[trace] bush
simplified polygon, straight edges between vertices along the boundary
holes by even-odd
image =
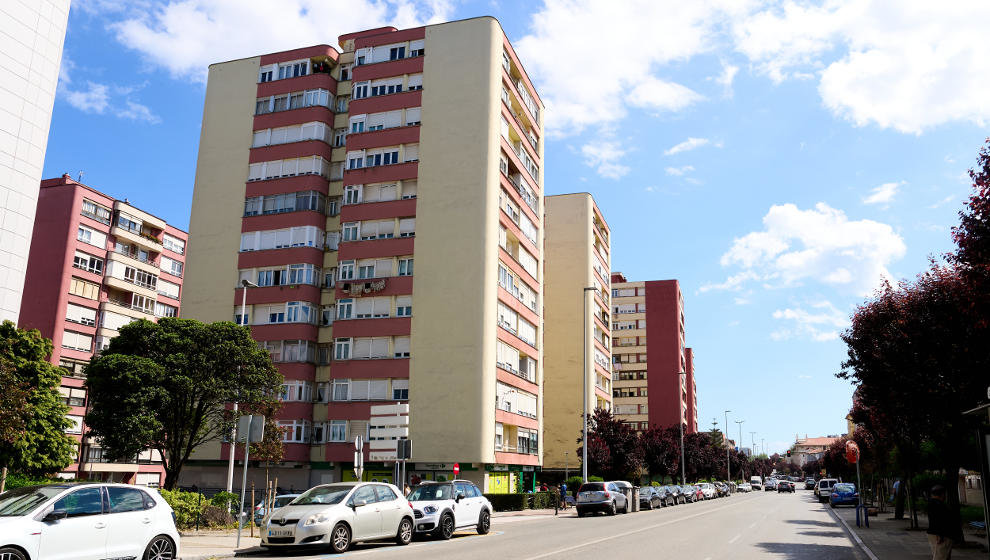
[[[11,473],[7,475],[5,491],[26,486],[43,485],[62,483],[68,482],[66,480],[57,478],[38,477],[17,473]]]
[[[492,504],[495,512],[504,511],[521,511],[527,508],[529,494],[515,493],[509,494],[483,494]]]
[[[225,510],[228,509],[232,513],[236,513],[240,506],[240,495],[231,492],[221,491],[210,498],[210,502],[212,505]],[[246,504],[246,509],[253,509],[253,504]]]
[[[557,498],[557,494],[554,492],[537,492],[539,493],[529,494],[530,498],[528,505],[530,509],[545,509],[554,507],[554,502]]]
[[[651,486],[655,487],[659,487],[662,486],[659,482],[655,481],[652,481],[651,484]]]
[[[160,489],[159,492],[173,510],[175,514],[177,528],[182,529],[186,529],[195,525],[198,517],[201,517],[205,509],[211,503],[203,495],[195,492],[187,492],[179,490],[172,490]]]
[[[572,476],[566,480],[567,487],[568,489],[568,493],[572,495],[578,490],[583,483],[583,480],[581,476]]]
[[[603,478],[599,476],[592,475],[588,477],[588,481],[591,482],[604,482]]]
[[[207,527],[221,527],[235,525],[236,522],[234,516],[226,512],[223,505],[219,506],[211,504],[207,504],[203,509],[201,524]]]

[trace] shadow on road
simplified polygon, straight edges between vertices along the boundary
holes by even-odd
[[[757,543],[756,546],[768,553],[780,558],[785,558],[789,560],[854,560],[858,558],[852,546],[844,546],[798,543]]]
[[[284,558],[307,557],[326,554],[333,554],[327,545],[310,547],[295,547],[290,549],[262,550],[254,550],[237,553],[235,557],[273,557]],[[383,548],[400,548],[390,541],[375,541],[371,542],[352,544],[345,555],[350,553],[368,551]],[[413,543],[442,542],[444,539],[428,536],[417,536],[413,538]],[[460,532],[453,535],[451,541],[481,536],[473,532]]]
[[[803,531],[798,534],[809,536],[822,537],[832,537],[845,538],[846,536],[844,532],[840,531]]]
[[[789,519],[784,522],[792,524],[809,525],[818,527],[822,527],[835,528],[836,524],[833,522],[829,522],[813,520],[799,519]]]

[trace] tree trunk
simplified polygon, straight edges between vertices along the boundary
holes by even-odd
[[[0,472],[0,494],[4,493],[5,488],[8,471],[8,469],[5,465]]]
[[[959,488],[959,483],[958,479],[959,467],[955,466],[946,468],[945,478],[946,502],[949,512],[950,518],[954,521],[953,526],[956,534],[952,537],[956,544],[961,544],[965,542],[964,534],[962,530],[960,515]]]
[[[173,466],[170,464],[165,466],[165,477],[164,488],[168,490],[175,490],[178,480],[179,474],[181,470],[181,465]]]

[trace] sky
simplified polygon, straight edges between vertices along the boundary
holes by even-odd
[[[914,278],[933,257],[952,250],[950,231],[971,188],[967,174],[990,131],[990,60],[984,49],[990,4],[982,0],[933,3],[928,0],[784,1],[762,0],[622,1],[560,0],[489,2],[386,0],[319,1],[315,0],[76,0],[72,3],[44,173],[47,178],[67,173],[117,198],[126,198],[183,229],[188,227],[208,64],[314,44],[335,44],[339,34],[389,24],[400,28],[486,15],[498,18],[546,104],[545,189],[548,195],[583,191],[592,192],[612,231],[612,264],[630,280],[679,279],[684,295],[688,347],[694,347],[700,429],[723,428],[727,409],[730,437],[737,438],[741,419],[744,445],[764,441],[768,452],[782,452],[799,437],[843,433],[853,387],[836,377],[846,353],[839,336],[854,311],[884,279]]]

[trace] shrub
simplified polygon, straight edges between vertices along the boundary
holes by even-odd
[[[174,511],[176,519],[176,526],[180,529],[185,529],[195,525],[198,516],[202,516],[204,509],[211,503],[203,495],[195,492],[187,492],[179,490],[172,490],[160,489],[159,491],[162,496]]]
[[[17,473],[11,473],[7,475],[5,490],[9,490],[27,486],[55,484],[68,482],[66,480],[57,478],[39,477]]]
[[[210,502],[212,505],[222,509],[229,509],[231,513],[236,513],[240,506],[240,495],[231,492],[221,491],[210,498]],[[253,504],[245,504],[247,509],[253,508]]]
[[[219,506],[212,504],[208,504],[203,509],[201,524],[208,527],[220,527],[232,525],[236,523],[234,517],[224,510],[224,505]]]
[[[537,492],[539,493],[530,494],[529,507],[531,509],[542,509],[553,508],[557,494],[553,492]]]
[[[529,494],[515,493],[509,494],[483,494],[492,504],[494,511],[519,511],[527,509]]]
[[[568,493],[572,494],[578,490],[582,484],[583,480],[581,476],[572,476],[566,480],[567,487],[568,489]]]
[[[591,482],[604,482],[603,478],[599,476],[592,475],[588,477],[588,481]]]
[[[652,481],[651,484],[651,486],[655,487],[659,487],[662,486],[659,482],[655,481]]]

